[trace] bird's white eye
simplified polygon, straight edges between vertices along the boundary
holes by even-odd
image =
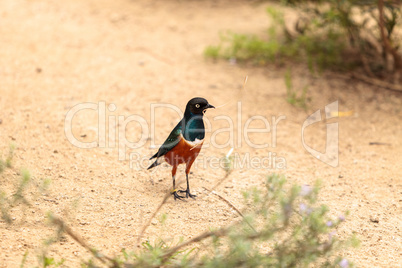
[[[200,105],[198,104],[195,105],[196,108],[200,108]]]

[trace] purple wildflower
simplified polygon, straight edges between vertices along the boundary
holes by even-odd
[[[299,205],[300,209],[301,210],[299,211],[304,212],[307,210],[307,207],[304,203],[300,203],[300,207]]]
[[[346,268],[349,267],[349,263],[347,259],[342,259],[339,263],[339,264],[342,268]]]
[[[301,190],[300,194],[301,196],[305,196],[309,195],[312,191],[312,190],[311,186],[305,184],[301,186]]]
[[[333,231],[328,234],[329,242],[333,242],[332,241],[333,236],[337,233],[334,231]]]
[[[300,208],[300,212],[303,213],[307,214],[308,215],[312,212],[312,208],[311,208],[305,204],[304,203],[300,203],[299,208]]]

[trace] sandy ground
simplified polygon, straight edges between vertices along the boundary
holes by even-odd
[[[287,103],[283,68],[272,66],[258,68],[222,62],[205,61],[202,54],[205,47],[219,42],[219,34],[228,30],[247,33],[264,33],[269,23],[264,10],[267,4],[251,5],[241,1],[153,1],[103,0],[41,1],[3,0],[0,5],[0,152],[5,158],[10,144],[16,144],[13,168],[0,176],[1,190],[10,193],[15,189],[20,167],[25,167],[32,175],[33,184],[39,185],[43,179],[51,179],[51,184],[46,194],[38,193],[32,185],[27,191],[33,206],[22,210],[19,206],[12,210],[14,224],[10,226],[0,220],[0,267],[18,267],[26,251],[28,266],[36,265],[45,241],[54,233],[46,224],[45,213],[51,211],[67,220],[69,225],[89,243],[111,255],[119,254],[121,248],[135,248],[140,228],[156,208],[171,185],[170,170],[163,168],[151,173],[144,169],[150,162],[141,160],[149,157],[157,150],[152,143],[161,144],[181,116],[167,107],[152,110],[151,104],[166,103],[183,110],[188,100],[196,96],[206,97],[214,106],[226,105],[218,109],[208,111],[206,116],[211,124],[202,153],[191,175],[191,190],[199,195],[196,201],[180,202],[168,201],[159,214],[166,213],[168,218],[164,227],[155,219],[144,235],[152,241],[159,237],[190,238],[211,227],[223,226],[237,219],[236,213],[215,197],[205,198],[207,193],[203,187],[212,187],[225,173],[212,163],[227,153],[232,146],[238,156],[260,159],[275,154],[277,162],[268,166],[239,166],[216,191],[240,208],[242,201],[241,189],[262,185],[267,175],[275,172],[286,174],[290,182],[312,184],[319,178],[322,182],[321,201],[329,205],[334,216],[349,210],[351,214],[337,233],[341,238],[356,232],[362,243],[361,248],[345,251],[344,255],[354,261],[358,267],[402,267],[402,170],[402,95],[380,89],[355,81],[346,81],[329,72],[315,78],[300,65],[292,68],[294,87],[300,89],[307,85],[311,99],[308,112]],[[334,101],[338,101],[340,112],[354,111],[351,116],[324,120],[308,127],[305,132],[306,144],[321,152],[325,150],[326,123],[339,123],[339,166],[332,167],[316,159],[304,149],[301,139],[302,126],[308,115]],[[66,267],[78,267],[81,260],[88,258],[89,254],[69,237],[51,246],[48,254],[59,260],[64,258]],[[244,125],[249,118],[257,115],[267,118],[272,129],[274,118],[287,117],[278,123],[276,132],[250,134],[249,144],[244,137]],[[92,103],[97,110],[80,110],[72,120],[70,129],[79,142],[98,142],[97,148],[86,149],[75,146],[66,138],[65,119],[71,108],[81,103]],[[223,116],[233,119],[234,134],[215,132],[231,125]],[[124,140],[144,143],[138,148],[124,150]],[[105,123],[119,122],[120,128],[104,128]],[[261,120],[255,120],[249,127],[264,128]],[[250,144],[269,144],[268,148],[256,149]],[[243,79],[248,75],[246,89],[242,91]],[[136,121],[124,124],[131,114]],[[126,159],[119,161],[119,151]]]

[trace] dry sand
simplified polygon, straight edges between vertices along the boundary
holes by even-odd
[[[219,43],[219,34],[228,30],[244,33],[263,33],[270,24],[265,12],[266,4],[252,5],[244,1],[132,1],[125,0],[43,1],[3,0],[0,5],[0,120],[0,152],[5,158],[10,144],[15,144],[14,169],[0,175],[1,190],[10,193],[15,187],[20,166],[30,170],[35,184],[46,178],[52,180],[48,193],[36,195],[34,186],[28,189],[33,206],[23,211],[18,206],[12,210],[15,224],[10,226],[0,220],[0,267],[18,267],[26,250],[28,266],[36,265],[44,242],[53,232],[46,224],[44,212],[51,211],[67,220],[69,225],[89,243],[111,255],[119,254],[121,248],[134,248],[140,228],[151,215],[172,183],[169,169],[160,169],[153,173],[145,170],[148,160],[139,166],[128,158],[129,154],[146,159],[156,151],[147,139],[141,148],[125,150],[126,160],[119,161],[117,144],[122,144],[123,136],[115,139],[106,132],[104,148],[82,149],[71,144],[64,133],[66,113],[75,105],[89,102],[101,108],[104,101],[106,109],[107,119],[137,115],[154,127],[156,144],[161,144],[181,117],[172,109],[156,108],[155,121],[151,122],[151,104],[168,103],[182,109],[191,97],[204,96],[214,106],[226,105],[218,109],[208,111],[206,115],[211,124],[202,153],[190,179],[191,190],[199,195],[196,201],[180,202],[168,201],[159,214],[165,213],[169,216],[164,227],[155,219],[144,236],[152,241],[159,237],[190,238],[212,227],[224,226],[238,219],[236,213],[216,197],[205,198],[207,193],[203,187],[212,187],[225,173],[210,163],[226,154],[231,147],[226,141],[231,138],[228,132],[216,134],[216,130],[227,127],[230,123],[216,116],[227,116],[233,119],[235,134],[235,154],[260,159],[274,153],[277,159],[286,160],[286,166],[236,168],[227,180],[216,191],[240,208],[242,203],[241,190],[263,184],[267,175],[275,172],[285,174],[291,183],[312,184],[319,178],[322,182],[321,201],[328,204],[334,217],[349,209],[350,215],[338,232],[339,237],[345,237],[355,232],[362,242],[361,248],[348,250],[344,254],[360,267],[402,267],[402,170],[402,95],[350,80],[346,81],[328,72],[314,78],[302,65],[292,67],[294,87],[300,89],[307,85],[311,99],[308,112],[286,103],[285,68],[273,66],[259,68],[220,61],[215,63],[204,59],[203,51],[206,46]],[[332,167],[316,159],[305,150],[301,141],[302,124],[309,114],[337,100],[341,112],[353,111],[353,115],[320,122],[305,129],[306,143],[316,150],[325,151],[326,123],[339,122],[339,166]],[[263,116],[272,124],[272,117],[287,116],[277,124],[277,132],[250,134],[250,141],[254,143],[269,143],[269,147],[261,149],[251,148],[241,135],[242,146],[238,146],[238,101],[241,102],[241,132],[248,118],[257,115]],[[72,122],[72,131],[78,140],[85,142],[97,141],[98,112],[88,109],[77,113]],[[49,255],[59,260],[64,258],[66,267],[79,267],[80,260],[89,258],[88,253],[70,238],[66,238],[49,248]],[[128,140],[138,141],[143,133],[137,122],[127,123],[125,136]],[[262,121],[254,121],[250,127],[263,127]],[[242,91],[243,79],[248,75],[246,89]],[[215,140],[222,148],[210,145]],[[370,142],[386,143],[373,146]],[[271,142],[276,137],[276,148]]]

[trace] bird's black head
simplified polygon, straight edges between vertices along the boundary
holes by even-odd
[[[187,104],[186,108],[185,115],[191,115],[189,114],[196,115],[203,115],[209,107],[210,108],[216,108],[212,105],[210,105],[206,99],[198,97],[191,99]]]

